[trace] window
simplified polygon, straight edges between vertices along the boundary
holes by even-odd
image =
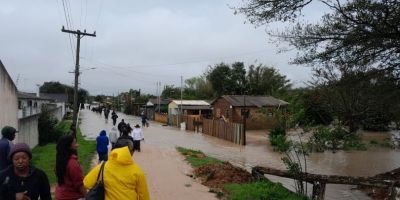
[[[35,101],[33,107],[35,107],[35,109],[38,105],[37,101],[36,103]]]
[[[22,102],[20,101],[18,101],[18,109],[22,109]]]
[[[32,100],[29,100],[28,102],[28,106],[31,107],[32,107]]]

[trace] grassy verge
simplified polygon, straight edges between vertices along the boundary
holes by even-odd
[[[32,151],[33,155],[32,164],[38,168],[42,169],[47,175],[51,184],[56,183],[56,179],[54,171],[55,167],[56,151],[56,144],[52,143],[53,144],[48,144],[44,146],[39,146],[35,147]],[[78,129],[77,133],[78,147],[78,155],[80,163],[84,170],[85,175],[90,168],[91,161],[96,149],[96,141],[87,141],[83,138],[79,128]],[[57,125],[56,129],[60,129],[64,134],[68,132],[71,122],[72,121],[64,120]]]
[[[268,181],[263,181],[261,182],[255,182],[243,184],[228,184],[224,185],[224,189],[227,191],[229,200],[244,200],[250,199],[255,200],[274,199],[279,200],[277,199],[294,200],[306,200],[306,197],[301,197],[289,191],[283,186],[279,183],[275,183]]]
[[[205,165],[214,164],[221,164],[224,162],[215,158],[205,156],[201,151],[197,151],[188,149],[181,147],[176,147],[177,151],[184,155],[185,155],[186,159],[185,160],[193,167],[200,167]]]
[[[284,187],[279,183],[274,183],[268,180],[260,182],[256,182],[248,181],[244,183],[239,183],[239,184],[230,182],[223,185],[222,191],[215,191],[218,197],[230,200],[245,200],[249,199],[254,200],[276,199],[299,200],[306,200],[307,198],[295,194],[290,191]],[[228,176],[232,176],[237,173],[232,174],[232,171],[230,172],[225,171],[225,169],[230,169],[223,166],[228,164],[220,160],[210,157],[204,155],[201,151],[197,151],[184,148],[180,147],[175,148],[186,157],[187,162],[191,164],[194,168],[199,169],[206,167],[211,167],[214,172],[214,175],[219,177],[220,179],[224,179],[228,180],[228,177],[223,177],[216,175],[218,170],[214,167],[220,168],[224,168],[223,174],[225,174]],[[207,181],[213,177],[208,174],[207,178],[206,176]],[[214,165],[219,164],[221,165]]]

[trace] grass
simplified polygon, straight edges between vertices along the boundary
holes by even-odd
[[[282,199],[289,200],[305,200],[309,198],[303,197],[295,194],[289,191],[279,183],[275,183],[268,181],[263,181],[261,182],[256,182],[244,184],[228,184],[224,185],[224,189],[228,192],[227,199],[230,200],[245,200],[249,199],[254,200],[278,200]]]
[[[220,164],[224,162],[218,159],[206,156],[200,151],[192,150],[181,147],[176,147],[177,151],[183,154],[186,158],[185,160],[190,163],[192,167],[200,167],[205,165],[214,164]]]
[[[43,170],[47,175],[49,179],[50,184],[56,184],[56,178],[54,170],[55,170],[56,150],[56,143],[52,143],[44,146],[39,146],[35,147],[32,151],[33,155],[32,164],[36,167]],[[78,153],[79,161],[83,168],[85,175],[89,171],[92,158],[95,152],[96,148],[96,141],[90,141],[84,140],[79,128],[78,129],[77,133],[78,147]],[[69,129],[71,122],[67,120],[63,120],[55,127],[63,132],[63,133],[67,133]]]

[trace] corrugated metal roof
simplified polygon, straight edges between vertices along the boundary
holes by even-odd
[[[271,96],[263,96],[235,95],[225,95],[221,97],[224,98],[233,106],[247,106],[252,107],[252,106],[256,107],[273,106],[277,107],[278,106],[285,106],[289,104],[289,103],[279,99],[277,99]]]
[[[64,103],[68,102],[68,95],[63,93],[40,93],[40,97],[47,98],[55,100],[55,102],[61,102],[59,103],[66,102]]]
[[[211,106],[209,105],[184,105],[183,104],[182,109],[189,110],[210,110],[211,108]]]
[[[180,105],[182,104],[183,106],[190,105],[209,105],[207,106],[211,105],[207,102],[203,100],[181,100],[183,101],[179,100],[172,100],[175,104]]]
[[[29,99],[44,100],[54,101],[54,100],[49,98],[37,97],[35,93],[30,93],[22,92],[18,91],[18,99]]]
[[[160,102],[161,105],[164,105],[169,104],[170,100],[166,99],[161,99]],[[150,101],[153,105],[158,104],[158,99],[157,98],[156,98],[149,99],[149,103]]]

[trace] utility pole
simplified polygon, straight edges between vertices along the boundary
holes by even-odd
[[[96,33],[95,30],[93,34],[88,33],[87,34],[85,29],[83,33],[79,29],[75,31],[65,29],[64,26],[63,26],[61,31],[67,33],[73,34],[76,35],[77,40],[76,53],[76,58],[75,73],[74,92],[74,96],[73,115],[73,121],[71,126],[74,130],[73,131],[74,136],[76,139],[77,122],[78,112],[78,80],[80,72],[79,71],[79,63],[80,43],[80,39],[84,37],[85,36],[89,36],[96,37]]]
[[[181,76],[181,86],[180,91],[181,89],[180,94],[181,92],[180,98],[181,102],[180,109],[180,119],[179,123],[182,123],[183,121],[183,112],[182,108],[183,104],[182,97],[183,99],[183,76]]]

